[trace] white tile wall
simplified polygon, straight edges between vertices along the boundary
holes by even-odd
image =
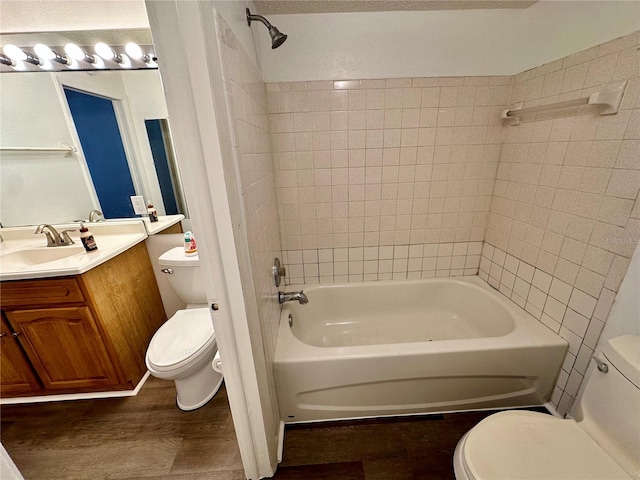
[[[526,310],[550,329],[564,338],[569,342],[569,349],[552,397],[552,402],[562,415],[567,412],[577,391],[601,332],[615,296],[613,290],[603,289],[598,299],[563,281],[523,261],[488,243],[484,243],[480,265],[479,276],[504,295]]]
[[[218,15],[219,30],[219,42],[221,51],[225,92],[227,97],[235,157],[238,164],[239,186],[244,206],[244,220],[246,227],[253,280],[263,343],[268,362],[273,358],[280,313],[280,307],[277,301],[277,293],[271,273],[274,257],[279,256],[281,251],[279,223],[267,110],[266,88],[260,73],[222,18]]]
[[[486,247],[480,267],[480,275],[497,288],[570,342],[570,350],[552,400],[562,414],[570,408],[598,337],[640,235],[640,119],[640,31],[591,49],[519,74],[514,79],[510,102],[531,106],[582,97],[623,81],[629,81],[620,113],[610,116],[598,116],[593,107],[583,107],[523,118],[520,125],[506,127],[486,234]],[[508,275],[499,269],[503,252],[510,266]],[[519,263],[517,273],[512,267]]]
[[[382,246],[354,247],[319,249],[293,250],[285,251],[283,260],[287,267],[286,284],[305,284],[423,278],[447,276],[477,275],[483,242],[457,242],[453,243]]]
[[[457,77],[282,83],[268,84],[269,111],[282,233],[283,249],[288,251],[477,242],[483,238],[504,127],[500,119],[500,113],[508,101],[511,77]],[[395,270],[409,271],[401,261],[395,263]],[[439,270],[453,269],[441,262]]]

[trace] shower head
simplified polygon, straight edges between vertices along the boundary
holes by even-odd
[[[284,43],[287,38],[287,35],[280,32],[276,27],[272,26],[269,29],[269,33],[271,37],[272,41],[272,49],[278,48],[278,47]]]
[[[262,16],[260,15],[251,14],[249,8],[246,8],[246,17],[248,25],[251,26],[252,21],[256,20],[264,24],[268,28],[272,41],[272,49],[277,48],[284,43],[287,38],[287,35],[282,33]]]

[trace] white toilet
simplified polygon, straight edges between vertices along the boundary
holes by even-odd
[[[640,478],[640,336],[625,335],[608,340],[603,348],[601,360],[605,364],[593,370],[577,406],[575,419],[562,419],[541,413],[522,411],[501,412],[487,417],[467,433],[458,443],[454,456],[454,472],[457,480],[521,479],[604,480]]]
[[[216,338],[208,308],[198,256],[186,257],[182,247],[176,247],[166,252],[158,258],[160,265],[178,296],[187,303],[187,309],[179,311],[162,325],[151,339],[146,355],[146,366],[154,377],[175,381],[178,408],[187,411],[196,409],[207,403],[218,392],[224,377],[212,368],[212,363],[217,352]]]

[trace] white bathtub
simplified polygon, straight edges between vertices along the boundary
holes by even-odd
[[[371,282],[312,286],[289,286],[289,291],[303,288],[309,299],[309,304],[286,303],[282,311],[274,362],[275,378],[282,421],[297,422],[412,414],[543,405],[550,396],[567,348],[567,343],[523,310],[490,287],[478,277],[453,278]]]

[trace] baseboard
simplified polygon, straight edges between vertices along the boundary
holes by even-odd
[[[150,375],[148,370],[133,390],[102,392],[97,392],[70,394],[48,395],[30,397],[4,398],[0,399],[0,405],[14,405],[21,404],[42,403],[60,401],[82,400],[106,398],[114,398],[136,396]]]
[[[281,420],[280,424],[277,442],[278,445],[277,458],[278,463],[281,463],[283,458],[284,439],[285,427],[285,423]]]

